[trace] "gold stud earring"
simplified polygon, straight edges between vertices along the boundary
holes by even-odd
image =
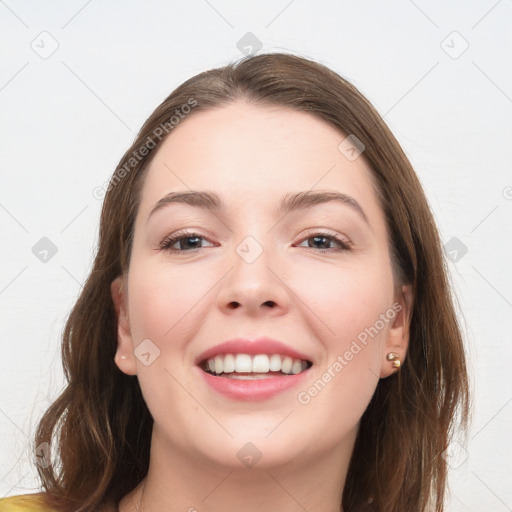
[[[401,366],[401,362],[399,356],[399,354],[394,352],[391,352],[386,355],[386,359],[391,362],[392,362],[392,366],[395,368],[399,368]]]

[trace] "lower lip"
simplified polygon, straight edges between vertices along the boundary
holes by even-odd
[[[296,386],[303,380],[308,372],[308,369],[299,374],[276,377],[271,377],[263,379],[245,380],[241,380],[214,376],[197,368],[202,375],[206,383],[215,391],[231,399],[242,401],[256,401],[269,399],[279,394]]]

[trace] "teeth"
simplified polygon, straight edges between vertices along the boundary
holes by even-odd
[[[302,361],[300,360],[294,360],[291,370],[290,374],[297,374],[301,372],[302,370]]]
[[[237,354],[235,358],[235,372],[239,373],[243,373],[252,372],[252,361],[250,356],[246,354]],[[223,368],[218,368],[216,364],[215,369],[216,373],[221,373]]]
[[[287,356],[287,357],[284,358],[282,362],[282,366],[281,370],[282,372],[287,374],[291,373],[292,368],[293,364],[293,360],[292,358]]]
[[[265,373],[269,372],[269,359],[267,355],[263,354],[259,355],[254,356],[252,363],[252,370],[250,370],[254,373]]]
[[[281,356],[277,354],[273,354],[270,358],[269,363],[269,367],[270,371],[280,371],[281,369]]]
[[[220,370],[221,373],[223,371],[224,363],[224,358],[220,356],[216,356],[214,360],[215,366],[215,371]]]
[[[235,371],[235,358],[232,354],[228,354],[224,357],[223,372],[226,373],[231,373]]]
[[[248,378],[252,378],[257,374],[264,374],[270,372],[281,372],[284,374],[298,374],[308,368],[308,363],[305,361],[278,354],[260,354],[252,356],[247,354],[228,354],[224,355],[219,355],[207,360],[206,367],[210,372],[218,375],[222,373],[232,374],[254,374]],[[232,375],[231,378],[245,378],[245,376],[239,375]]]

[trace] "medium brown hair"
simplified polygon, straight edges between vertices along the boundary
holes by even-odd
[[[37,466],[48,505],[59,511],[93,512],[108,504],[115,504],[142,481],[148,470],[153,420],[145,404],[137,378],[122,373],[114,363],[117,344],[117,318],[111,295],[111,282],[128,272],[134,228],[143,183],[148,165],[164,140],[178,124],[196,112],[243,100],[258,105],[281,106],[312,114],[338,129],[341,135],[353,135],[364,144],[363,157],[370,166],[387,223],[390,249],[397,279],[412,286],[414,300],[410,322],[410,339],[407,357],[400,372],[379,381],[373,397],[361,421],[343,493],[343,511],[393,512],[443,510],[448,465],[443,455],[458,419],[461,427],[467,426],[469,396],[464,348],[449,285],[447,267],[434,219],[419,181],[407,157],[378,113],[353,85],[320,63],[289,54],[275,53],[247,57],[224,67],[203,72],[183,83],[155,109],[116,168],[105,197],[101,216],[98,248],[92,270],[64,328],[62,350],[63,366],[68,385],[39,421],[34,444],[50,443],[57,457],[48,467]]]

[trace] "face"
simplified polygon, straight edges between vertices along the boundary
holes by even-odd
[[[257,106],[240,102],[192,115],[173,131],[154,157],[144,182],[135,225],[130,266],[123,293],[115,281],[112,290],[119,317],[119,340],[116,363],[125,374],[136,374],[155,425],[153,442],[208,463],[240,467],[245,455],[261,456],[260,467],[285,467],[306,462],[327,453],[339,453],[353,444],[360,419],[378,383],[395,371],[385,355],[392,350],[404,359],[407,346],[407,286],[397,297],[389,253],[386,222],[375,193],[370,170],[362,157],[349,159],[337,148],[346,136],[312,115],[283,108]],[[200,205],[202,196],[167,196],[192,191],[215,195],[221,204]],[[209,358],[213,374],[206,373]],[[217,346],[237,339],[232,345]]]

